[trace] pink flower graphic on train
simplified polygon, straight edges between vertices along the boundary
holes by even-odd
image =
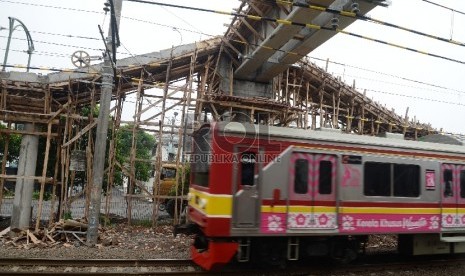
[[[275,215],[272,215],[268,217],[268,227],[269,231],[278,232],[283,231],[282,225],[282,221],[280,217]]]
[[[430,224],[429,229],[438,229],[439,227],[439,217],[435,216],[433,217],[431,217],[430,220]]]
[[[347,215],[342,217],[342,225],[344,230],[354,230],[355,228],[353,227],[354,223],[354,220],[352,216]]]
[[[327,215],[325,214],[323,214],[319,216],[318,220],[320,225],[326,225],[328,223],[329,219]]]
[[[296,223],[297,225],[301,226],[305,225],[306,219],[306,217],[302,214],[300,214],[295,217]]]
[[[462,224],[465,224],[465,216],[462,216],[461,218]]]
[[[445,218],[445,222],[448,224],[452,224],[453,222],[453,216],[451,215],[447,215]]]

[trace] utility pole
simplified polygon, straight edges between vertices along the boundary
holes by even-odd
[[[114,80],[113,75],[114,74],[111,57],[112,55],[112,44],[114,43],[112,33],[112,24],[110,24],[109,31],[106,41],[106,46],[107,52],[104,58],[104,63],[102,69],[102,78],[100,104],[99,114],[98,118],[96,139],[95,143],[92,184],[91,193],[91,199],[89,209],[89,218],[87,234],[87,246],[95,246],[97,242],[102,189],[102,185],[104,172],[107,136],[109,120],[110,107],[113,89],[114,88],[113,84]],[[116,22],[116,26],[119,27],[122,5],[122,0],[108,0],[113,2],[114,11]]]

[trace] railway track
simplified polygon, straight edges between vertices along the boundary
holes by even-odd
[[[204,272],[189,259],[50,259],[12,258],[0,258],[0,275],[62,275],[66,272],[66,275],[158,275],[196,275]]]
[[[24,259],[0,258],[0,275],[10,275],[14,276],[23,275],[137,275],[198,275],[208,274],[188,259],[149,259],[145,260],[129,259],[82,259],[78,260],[66,259]],[[390,275],[435,275],[433,271],[443,272],[437,275],[446,275],[444,271],[450,268],[463,266],[458,275],[463,275],[461,271],[465,268],[465,255],[452,257],[436,256],[408,258],[401,258],[393,253],[388,255],[363,258],[354,264],[346,265],[338,265],[322,262],[316,262],[309,264],[293,263],[285,269],[246,267],[238,267],[230,266],[221,271],[221,275],[274,275],[278,276],[285,275]],[[449,275],[456,275],[452,271]]]

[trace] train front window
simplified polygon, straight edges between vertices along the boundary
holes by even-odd
[[[294,193],[299,194],[306,194],[308,191],[308,160],[306,159],[297,159],[295,162],[295,167],[294,188]]]
[[[211,137],[209,128],[203,128],[193,134],[193,153],[191,157],[191,172],[193,175],[193,184],[208,187],[209,183],[209,173],[210,161],[211,148],[210,141]]]

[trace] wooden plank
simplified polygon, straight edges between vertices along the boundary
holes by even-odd
[[[39,244],[40,242],[37,238],[31,231],[27,230],[27,235],[31,240],[34,244]]]
[[[0,232],[0,237],[2,237],[6,234],[10,232],[10,227],[7,227],[7,228]]]
[[[91,129],[97,125],[97,120],[95,120],[84,128],[71,139],[60,147],[64,148],[68,147],[71,144],[73,143],[83,135]]]

